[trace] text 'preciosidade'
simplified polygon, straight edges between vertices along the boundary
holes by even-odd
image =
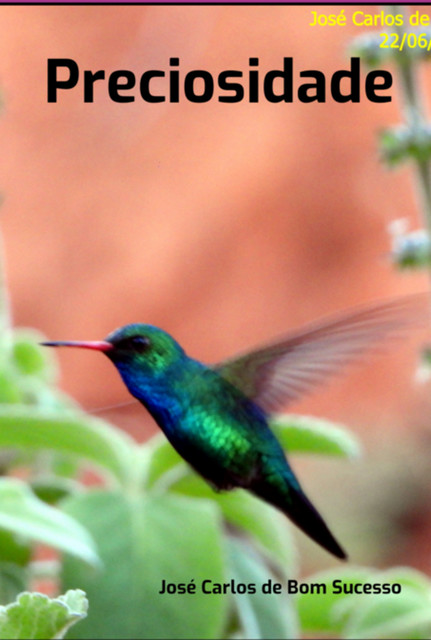
[[[47,103],[56,103],[71,92],[79,91],[84,103],[93,103],[108,96],[114,103],[133,103],[137,99],[152,103],[188,101],[194,103],[204,103],[214,100],[224,103],[237,103],[244,100],[254,104],[264,100],[271,103],[290,103],[297,101],[304,103],[325,102],[329,99],[339,103],[359,103],[362,98],[377,103],[391,102],[392,97],[388,92],[393,82],[391,72],[384,70],[372,70],[363,74],[359,57],[351,57],[349,68],[337,70],[327,78],[322,71],[313,69],[296,71],[292,56],[283,58],[282,68],[264,72],[259,69],[259,58],[249,57],[247,71],[231,69],[214,74],[202,69],[181,71],[179,58],[169,58],[169,70],[156,69],[146,70],[140,75],[126,69],[116,70],[108,74],[103,70],[81,70],[77,62],[69,58],[50,58],[47,62]]]

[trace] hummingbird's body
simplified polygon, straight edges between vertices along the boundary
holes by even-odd
[[[142,372],[138,377],[128,362],[118,361],[116,365],[130,393],[145,406],[176,450],[207,480],[217,489],[230,489],[236,486],[251,488],[252,481],[257,479],[262,461],[267,457],[282,460],[285,466],[285,456],[277,440],[268,427],[263,411],[214,369],[190,358],[172,338],[161,330],[147,325],[146,332],[157,332],[157,336],[164,347],[176,345],[176,356],[168,367],[164,366],[162,376],[154,375],[154,367],[148,377]],[[133,331],[132,327],[143,327],[143,325],[128,325],[128,330]]]
[[[396,334],[400,327],[412,323],[412,313],[418,305],[418,298],[371,307],[309,328],[263,348],[215,366],[208,366],[189,357],[175,340],[163,330],[144,324],[131,324],[116,330],[102,342],[48,342],[46,346],[78,346],[102,351],[114,363],[130,393],[145,406],[179,454],[217,490],[227,490],[239,487],[249,490],[281,510],[314,540],[339,558],[346,558],[346,554],[334,538],[323,520],[304,493],[268,423],[271,414],[287,401],[297,398],[342,365],[361,355],[365,348],[378,345],[384,337]]]

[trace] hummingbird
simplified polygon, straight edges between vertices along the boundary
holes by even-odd
[[[188,464],[217,491],[244,488],[279,509],[309,537],[339,559],[347,559],[347,555],[303,490],[270,426],[271,416],[309,391],[368,350],[379,348],[385,339],[399,336],[406,327],[417,323],[417,314],[423,315],[423,296],[413,295],[367,306],[317,321],[261,347],[214,365],[208,365],[189,356],[175,339],[162,329],[149,324],[134,323],[118,328],[101,341],[49,341],[40,344],[51,347],[78,347],[102,352],[114,364],[129,392],[146,408],[172,445]]]

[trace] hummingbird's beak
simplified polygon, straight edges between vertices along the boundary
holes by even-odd
[[[109,342],[105,341],[49,341],[40,343],[42,346],[57,347],[73,347],[89,349],[105,352],[109,351],[113,349],[113,345]]]

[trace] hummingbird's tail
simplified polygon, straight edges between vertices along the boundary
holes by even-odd
[[[276,482],[269,482],[267,478],[254,484],[251,489],[254,493],[279,509],[307,535],[333,555],[343,560],[347,559],[347,555],[332,534],[323,519],[302,490],[290,470],[296,485],[292,486],[292,478],[278,477]]]

